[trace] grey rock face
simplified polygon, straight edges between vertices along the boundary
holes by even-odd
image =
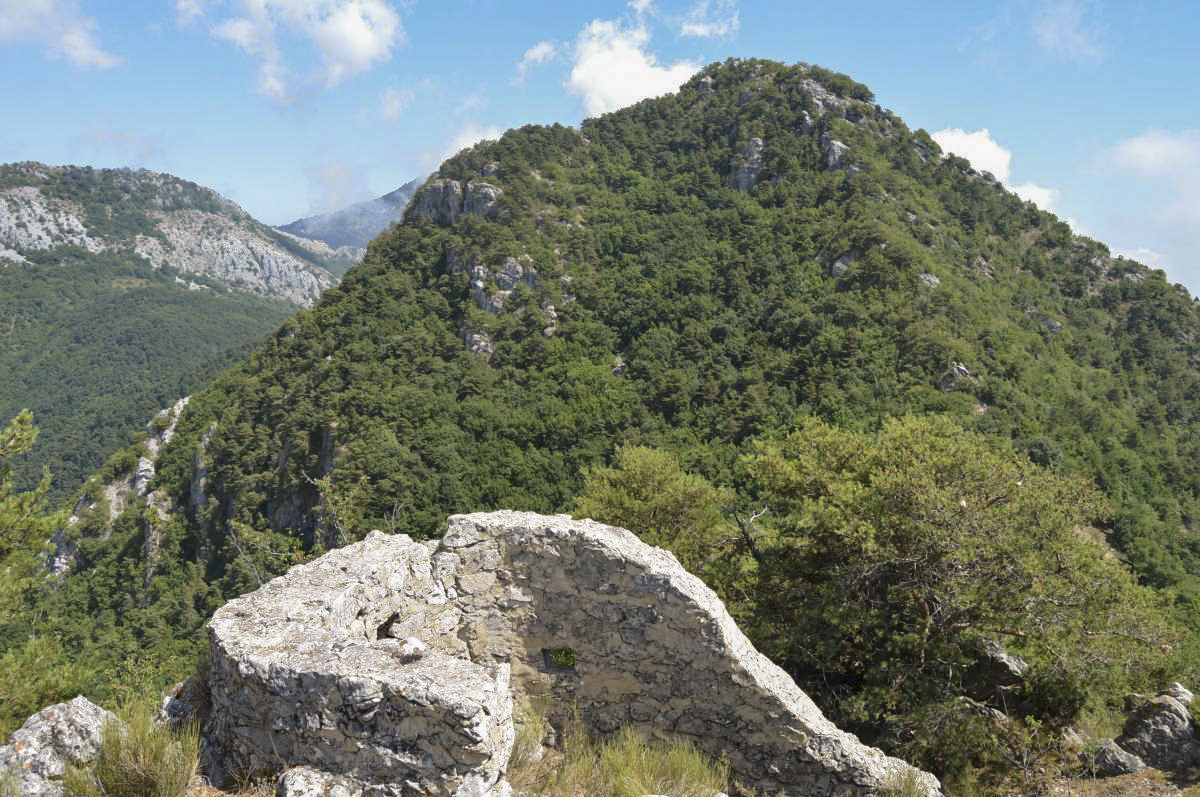
[[[987,642],[981,655],[966,673],[964,679],[964,686],[971,697],[1008,709],[1019,706],[1019,696],[1023,681],[1023,677],[1029,665],[1023,658],[1006,650],[999,642],[992,640]]]
[[[478,182],[469,182],[464,199],[463,212],[488,217],[494,217],[498,209],[497,203],[503,191],[490,183]]]
[[[1200,762],[1200,743],[1196,738],[1196,729],[1186,701],[1166,692],[1150,699],[1134,696],[1129,700],[1131,711],[1117,744],[1152,767],[1168,771],[1185,772]]]
[[[1124,750],[1114,740],[1107,740],[1101,744],[1089,763],[1097,776],[1104,777],[1112,777],[1141,771],[1146,769],[1146,764],[1138,757]]]
[[[86,762],[97,754],[105,725],[116,720],[114,715],[79,695],[71,701],[50,706],[31,716],[12,736],[6,746],[0,748],[0,777],[14,778],[18,783],[21,795],[34,795],[38,797],[57,797],[63,794],[61,779],[68,765]]]
[[[939,391],[948,392],[963,390],[968,390],[978,385],[978,380],[963,363],[954,362],[940,378],[937,384]]]
[[[941,283],[940,278],[932,274],[926,273],[922,273],[919,278],[923,284],[930,288],[934,288],[939,287]]]
[[[439,178],[430,182],[413,205],[413,210],[417,215],[427,217],[439,224],[450,226],[454,224],[462,213],[469,213],[493,218],[498,209],[498,201],[503,192],[500,188],[489,183],[472,181],[467,183],[465,189],[459,181]]]
[[[499,512],[452,516],[443,539],[424,543],[378,533],[293,570],[219,610],[210,624],[212,713],[205,729],[206,743],[227,760],[242,761],[261,771],[303,766],[362,785],[373,794],[498,795],[508,791],[503,775],[513,743],[513,707],[534,700],[557,725],[576,709],[581,720],[600,733],[631,725],[654,735],[681,735],[712,754],[725,754],[739,778],[768,793],[784,795],[866,795],[909,767],[835,728],[787,675],[753,648],[713,593],[666,552],[646,545],[628,531],[563,516]],[[941,794],[935,777],[918,773],[925,795]]]
[[[752,138],[740,158],[734,158],[730,179],[731,185],[743,192],[748,192],[754,185],[763,164],[762,152],[765,144],[761,138]]]
[[[528,257],[507,257],[497,266],[488,266],[477,262],[465,260],[451,251],[447,256],[447,270],[451,273],[466,273],[469,279],[472,300],[481,309],[494,315],[499,313],[507,300],[519,284],[537,286],[537,273]]]
[[[859,259],[859,255],[856,251],[851,251],[839,257],[830,265],[829,269],[831,276],[838,277],[842,276]]]
[[[844,169],[852,173],[857,173],[858,169],[852,165],[849,157],[850,149],[844,142],[833,139],[830,135],[826,134],[821,137],[821,144],[826,150],[826,171],[833,171]]]

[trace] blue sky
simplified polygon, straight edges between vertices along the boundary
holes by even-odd
[[[273,224],[384,193],[434,169],[447,154],[476,140],[528,122],[577,124],[584,117],[671,89],[704,64],[734,56],[812,62],[847,73],[873,88],[880,102],[1007,184],[1118,251],[1159,267],[1200,294],[1200,49],[1193,41],[1200,14],[1197,2],[1102,2],[1098,0],[1003,0],[827,3],[765,0],[635,0],[631,2],[528,2],[521,0],[150,0],[0,0],[0,84],[6,112],[0,130],[0,159],[143,167],[169,172],[211,186]]]

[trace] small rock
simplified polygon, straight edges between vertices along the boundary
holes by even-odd
[[[939,378],[937,385],[938,389],[944,392],[950,392],[968,389],[977,385],[978,381],[964,364],[955,361],[950,368]]]
[[[172,688],[164,698],[156,719],[158,725],[174,729],[178,729],[199,712],[205,700],[205,694],[201,680],[195,676],[190,676]]]
[[[1112,777],[1141,771],[1146,769],[1146,765],[1139,757],[1128,752],[1118,745],[1115,741],[1110,739],[1102,743],[1091,758],[1090,762],[1085,759],[1084,763],[1099,777]]]
[[[919,278],[928,288],[937,288],[941,283],[940,278],[932,274],[926,273],[922,273]]]
[[[0,777],[15,777],[19,786],[19,794],[37,797],[57,797],[64,793],[60,780],[69,764],[79,764],[91,760],[98,751],[106,724],[117,721],[114,715],[79,695],[71,701],[50,706],[33,715],[12,736],[8,745],[0,748]]]

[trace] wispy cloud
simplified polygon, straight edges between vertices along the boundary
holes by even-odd
[[[73,0],[0,0],[0,43],[20,41],[36,41],[42,43],[50,57],[65,58],[77,67],[106,69],[121,65],[122,59],[104,49],[95,34],[96,21],[82,12],[78,3]]]
[[[1195,253],[1200,251],[1200,129],[1173,131],[1158,129],[1148,129],[1139,134],[1120,141],[1102,154],[1099,166],[1119,195],[1137,198],[1132,208],[1119,219],[1121,238],[1138,242],[1122,251],[1138,254],[1138,259],[1167,268],[1178,278],[1185,278],[1194,289],[1200,282],[1200,267]]]
[[[680,35],[705,38],[730,36],[736,33],[740,26],[740,17],[736,0],[698,0],[685,17],[680,27]]]
[[[164,149],[160,139],[146,132],[130,128],[114,128],[103,122],[98,122],[92,129],[78,138],[78,142],[98,155],[116,155],[125,165],[138,166],[146,166],[162,157]]]
[[[541,41],[526,50],[516,67],[516,73],[512,84],[521,84],[535,67],[544,63],[558,55],[559,49],[557,45],[549,41]]]
[[[617,109],[646,98],[673,92],[700,68],[699,64],[684,59],[665,67],[647,48],[651,38],[645,18],[653,10],[650,0],[635,0],[629,4],[636,16],[631,20],[593,20],[579,34],[572,53],[573,65],[565,85],[568,91],[580,99],[587,114],[593,116]]]
[[[406,108],[410,106],[415,99],[415,92],[410,88],[402,88],[390,87],[381,94],[379,108],[380,114],[386,121],[396,121]]]
[[[305,43],[315,52],[321,63],[313,78],[326,87],[332,87],[389,59],[394,49],[405,42],[406,36],[398,11],[386,0],[239,0],[237,13],[216,22],[212,30],[213,34],[236,45],[258,63],[257,92],[283,104],[294,98],[293,71],[284,60],[281,35],[291,36]],[[190,20],[208,11],[201,0],[176,0],[177,14]]]
[[[1044,0],[1034,13],[1031,28],[1034,39],[1041,49],[1053,55],[1081,62],[1093,62],[1103,57],[1105,50],[1102,41],[1103,29],[1088,19],[1090,4],[1081,0]]]
[[[455,114],[461,115],[485,109],[488,104],[488,100],[482,91],[474,91],[463,98],[455,108]]]

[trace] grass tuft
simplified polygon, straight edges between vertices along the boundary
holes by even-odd
[[[521,718],[508,771],[508,779],[519,792],[535,793],[544,797],[575,797],[580,794],[596,797],[639,797],[650,794],[672,797],[708,797],[725,790],[729,772],[727,763],[715,762],[686,742],[651,740],[635,729],[625,727],[606,740],[592,739],[582,726],[575,722],[563,735],[561,749],[543,751],[542,743],[548,727],[544,719],[534,714]]]
[[[128,700],[117,711],[119,722],[110,722],[105,728],[97,757],[85,765],[71,768],[65,773],[63,784],[68,797],[185,797],[196,773],[198,764],[199,731],[196,723],[190,723],[178,732],[159,727],[154,723],[159,705],[153,692]]]

